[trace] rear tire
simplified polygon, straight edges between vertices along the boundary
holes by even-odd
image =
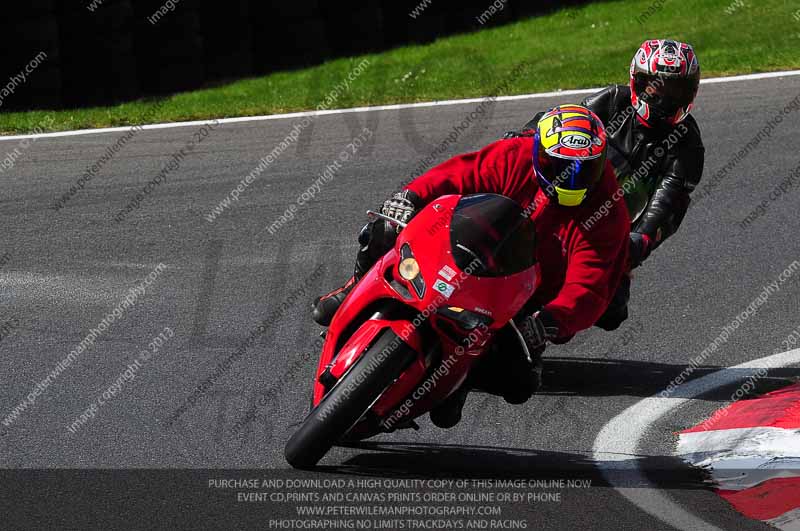
[[[361,418],[381,395],[387,387],[393,383],[416,355],[415,351],[390,330],[386,329],[381,334],[378,339],[351,367],[308,415],[300,427],[289,440],[286,445],[284,454],[287,461],[292,467],[302,469],[313,467]]]

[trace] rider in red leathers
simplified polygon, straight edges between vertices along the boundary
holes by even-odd
[[[606,132],[600,119],[586,108],[576,105],[564,105],[551,110],[539,120],[535,131],[493,143],[479,151],[454,157],[412,181],[404,190],[385,202],[381,213],[406,222],[428,203],[445,194],[497,193],[515,200],[529,213],[537,232],[536,254],[539,283],[529,303],[515,320],[532,359],[519,355],[523,350],[513,333],[499,334],[495,352],[486,356],[472,372],[470,385],[455,393],[430,414],[432,419],[439,427],[449,427],[458,422],[468,387],[479,388],[502,396],[510,403],[521,403],[528,399],[541,383],[541,356],[547,342],[564,343],[578,332],[593,326],[606,310],[628,266],[630,217],[623,203],[610,201],[619,188],[612,168],[606,159]],[[383,225],[374,223],[363,230],[355,275],[344,287],[316,300],[313,308],[315,321],[326,325],[358,279],[392,243]],[[590,219],[594,220],[590,231],[583,225]]]

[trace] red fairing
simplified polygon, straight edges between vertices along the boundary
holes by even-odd
[[[538,271],[539,280],[534,299],[553,315],[559,324],[559,338],[564,339],[592,326],[605,311],[628,265],[630,218],[609,162],[600,184],[579,207],[566,207],[551,203],[539,188],[532,165],[533,138],[524,137],[498,141],[477,152],[457,156],[432,169],[409,184],[407,188],[419,195],[425,204],[445,194],[497,193],[507,196],[532,211],[531,218],[536,222]]]
[[[398,236],[395,246],[378,261],[350,292],[335,315],[328,330],[317,370],[313,398],[313,405],[318,405],[327,391],[319,377],[327,371],[334,380],[339,380],[379,336],[387,328],[418,354],[415,360],[370,408],[381,419],[392,415],[392,427],[428,411],[454,391],[463,382],[476,359],[483,355],[494,334],[516,314],[533,294],[536,284],[536,267],[531,267],[519,273],[498,277],[482,277],[470,275],[455,264],[449,243],[451,217],[461,197],[457,195],[441,196],[432,205],[422,210]],[[427,284],[424,294],[402,297],[389,283],[387,278],[395,278],[399,260],[398,250],[406,245],[410,247],[419,260],[420,274]],[[444,328],[453,324],[436,312],[442,307],[456,307],[479,312],[491,317],[490,324],[469,334],[470,343],[465,349]],[[348,333],[352,323],[360,323],[360,316],[369,315],[372,305],[391,299],[401,301],[418,315],[412,322],[404,318],[390,319],[373,315]],[[426,342],[420,333],[423,322],[435,332],[439,358],[428,355],[437,350],[429,338]],[[373,433],[366,423],[360,423],[349,432],[355,436],[367,436]],[[446,275],[450,290],[437,291],[432,284]],[[412,404],[400,414],[396,411],[402,402]],[[424,381],[430,381],[423,393],[417,389]]]
[[[409,321],[392,321],[380,319],[370,319],[364,323],[342,348],[331,367],[330,372],[338,380],[363,352],[364,348],[372,343],[383,330],[387,328],[391,329],[397,337],[401,338],[419,353],[423,351],[422,342],[419,334]]]
[[[364,351],[384,328],[395,328],[381,320],[370,320],[351,337],[341,351],[346,355],[339,357],[335,356],[337,340],[356,316],[366,307],[377,300],[394,298],[395,292],[389,286],[381,274],[389,264],[397,264],[397,253],[393,248],[380,260],[376,263],[370,271],[355,287],[345,300],[337,313],[328,330],[317,369],[317,376],[323,373],[327,366],[335,359],[340,361],[336,368],[337,376],[344,372]],[[326,393],[325,387],[316,378],[313,393],[313,403],[317,405]],[[415,334],[408,334],[406,339],[414,342],[413,347],[420,348]]]

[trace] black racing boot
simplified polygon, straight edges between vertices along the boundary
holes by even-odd
[[[462,384],[462,386],[449,396],[440,404],[430,411],[430,418],[433,424],[440,428],[447,429],[451,428],[460,422],[462,415],[462,411],[469,392],[469,386]]]
[[[336,312],[346,297],[357,283],[357,279],[354,275],[344,286],[336,289],[329,293],[316,298],[312,304],[312,317],[315,322],[323,326],[329,326]]]

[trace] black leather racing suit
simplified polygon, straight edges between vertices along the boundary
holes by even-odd
[[[650,238],[651,245],[647,252],[657,247],[677,231],[689,207],[690,195],[701,179],[704,163],[704,149],[697,123],[691,115],[676,126],[659,129],[647,127],[638,120],[630,98],[630,87],[613,85],[586,98],[582,104],[597,114],[606,126],[608,138],[608,157],[614,168],[632,220],[631,232],[645,234]],[[608,330],[616,329],[627,317],[627,302],[629,297],[630,279],[626,276],[608,310],[596,325]],[[535,129],[541,113],[525,125],[524,129]]]

